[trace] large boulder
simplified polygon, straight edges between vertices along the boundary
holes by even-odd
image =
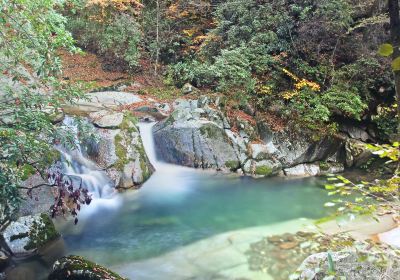
[[[311,132],[299,131],[288,128],[279,131],[271,130],[267,123],[261,120],[257,121],[249,115],[243,114],[229,114],[229,119],[223,112],[223,101],[219,96],[215,99],[203,96],[196,100],[177,99],[173,105],[174,111],[168,118],[154,126],[154,135],[157,152],[165,162],[192,167],[233,171],[256,177],[264,177],[278,174],[284,169],[287,176],[310,176],[341,172],[345,158],[345,137],[325,137],[315,140]]]
[[[188,101],[182,100],[176,105],[175,110],[167,119],[154,126],[154,137],[157,151],[161,158],[167,162],[191,167],[202,168],[210,168],[220,170],[235,170],[239,169],[241,165],[240,156],[238,152],[240,149],[237,145],[228,135],[226,130],[229,125],[221,112],[206,106],[198,107],[198,101]]]
[[[63,280],[67,279],[74,280],[102,280],[106,279],[111,280],[122,280],[127,279],[122,277],[108,269],[90,261],[86,260],[81,257],[77,256],[68,256],[60,259],[55,262],[53,266],[53,270],[48,277],[48,280]]]
[[[344,157],[344,140],[338,137],[327,136],[317,140],[313,139],[311,132],[298,131],[287,128],[281,131],[273,131],[263,122],[258,122],[258,128],[260,137],[267,147],[265,152],[270,156],[280,161],[283,167],[286,168],[292,167],[304,163],[312,163],[318,161],[342,162]]]
[[[87,142],[85,146],[88,156],[97,163],[100,167],[106,171],[110,178],[112,178],[117,188],[125,189],[138,187],[146,181],[154,171],[154,169],[149,160],[145,152],[137,125],[137,119],[128,112],[120,112],[100,111],[89,115],[90,120],[94,123],[95,127],[96,140]]]
[[[59,234],[56,230],[52,221],[48,215],[43,213],[37,215],[20,217],[19,219],[10,223],[3,232],[3,239],[14,256],[19,257],[27,257],[35,254],[37,250],[52,241],[58,238]]]
[[[368,279],[372,280],[379,279],[398,279],[400,271],[400,259],[394,255],[387,255],[388,264],[382,266],[380,262],[382,256],[380,253],[345,251],[340,252],[328,253],[327,252],[319,253],[310,256],[306,258],[298,270],[298,279],[307,280],[339,279],[364,280]],[[327,258],[330,253],[331,261]],[[334,275],[334,278],[328,278]]]

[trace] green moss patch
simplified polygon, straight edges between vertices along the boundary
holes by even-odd
[[[231,161],[227,161],[225,162],[225,166],[228,167],[231,171],[235,171],[240,168],[240,162],[238,161],[233,160]]]
[[[39,222],[34,221],[32,227],[31,231],[29,233],[29,240],[28,244],[23,249],[29,250],[41,247],[45,245],[49,242],[54,240],[58,238],[59,234],[56,230],[54,225],[52,221],[48,215],[44,213],[41,213]]]
[[[273,171],[272,168],[271,168],[267,166],[258,166],[257,168],[256,166],[255,173],[256,175],[265,176],[269,176],[271,175]]]
[[[54,266],[53,271],[48,278],[50,280],[62,280],[66,279],[87,280],[101,280],[105,279],[112,280],[124,280],[125,278],[121,277],[116,273],[104,267],[92,262],[85,259],[79,256],[67,256],[69,257],[64,257],[57,261]]]

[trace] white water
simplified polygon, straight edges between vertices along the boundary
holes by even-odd
[[[153,128],[156,123],[154,122],[149,123],[143,122],[138,124],[144,148],[149,159],[156,171],[145,183],[142,188],[140,194],[142,196],[151,197],[154,203],[160,202],[164,203],[167,201],[174,203],[179,200],[183,200],[192,190],[194,173],[203,172],[192,168],[190,168],[171,164],[164,162],[157,157],[153,135]]]
[[[73,140],[75,147],[71,149],[64,147],[57,147],[62,155],[62,161],[61,159],[63,173],[72,178],[75,187],[78,187],[81,183],[83,188],[87,189],[92,196],[93,199],[90,207],[82,207],[82,214],[88,214],[96,212],[99,207],[115,207],[119,205],[119,201],[112,181],[103,170],[102,170],[93,162],[90,159],[86,158],[82,152],[82,148],[80,145],[78,137],[78,128],[73,118],[66,116],[63,122],[63,126],[73,134],[74,138]]]

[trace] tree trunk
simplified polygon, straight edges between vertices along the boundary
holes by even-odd
[[[394,48],[393,56],[393,60],[398,57],[400,57],[400,21],[399,4],[399,0],[388,0],[388,7],[390,19],[390,28],[391,38],[392,44]],[[396,92],[397,115],[399,120],[400,120],[400,71],[394,71],[395,88]],[[394,140],[398,141],[400,136],[400,121],[398,123],[397,134]]]

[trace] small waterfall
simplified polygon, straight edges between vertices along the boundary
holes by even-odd
[[[195,174],[201,173],[201,171],[191,168],[172,164],[164,162],[157,157],[153,133],[153,128],[156,123],[154,122],[140,122],[139,127],[140,133],[143,145],[147,155],[151,163],[154,167],[156,171],[145,183],[141,189],[140,195],[147,197],[152,200],[152,203],[166,203],[170,202],[174,204],[177,200],[181,200],[192,190],[192,186]]]
[[[73,118],[66,116],[63,122],[63,126],[72,133],[74,137],[73,141],[75,145],[75,148],[71,149],[64,147],[56,147],[62,153],[62,160],[61,160],[63,172],[71,178],[76,185],[82,184],[82,187],[86,188],[91,193],[94,200],[102,198],[103,199],[110,199],[115,192],[113,183],[104,171],[100,170],[95,164],[83,155],[81,145],[80,147],[78,136],[78,128]]]

